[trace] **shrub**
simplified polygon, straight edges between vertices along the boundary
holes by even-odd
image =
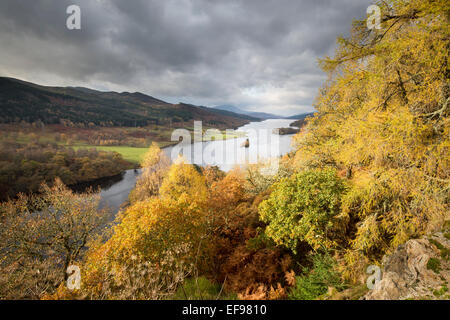
[[[274,185],[274,189],[269,199],[260,204],[259,211],[261,219],[268,224],[266,231],[267,235],[280,245],[284,245],[296,253],[299,241],[307,241],[313,248],[330,247],[334,245],[332,237],[334,217],[339,214],[341,196],[345,189],[344,183],[336,174],[334,170],[312,170],[299,173]]]
[[[434,271],[434,272],[439,274],[441,270],[441,264],[439,260],[435,258],[430,258],[427,263],[427,269],[430,270]]]
[[[219,178],[210,183],[208,208],[211,239],[208,243],[208,252],[206,256],[210,259],[203,259],[204,272],[214,279],[216,283],[224,284],[224,290],[237,293],[240,298],[253,299],[280,298],[284,292],[282,286],[285,272],[291,268],[291,260],[286,248],[276,248],[272,239],[266,237],[264,233],[264,224],[259,221],[258,206],[266,195],[262,194],[254,197],[246,192],[242,187],[245,182],[245,175],[239,170],[233,170],[223,178]]]
[[[224,293],[222,284],[213,283],[206,278],[207,277],[194,277],[186,279],[183,284],[179,286],[178,290],[172,298],[172,299],[177,300],[216,300],[218,299],[233,300],[237,298],[234,294]]]
[[[142,201],[152,196],[158,195],[159,189],[161,186],[165,176],[170,168],[170,161],[164,153],[158,146],[156,143],[153,143],[143,158],[141,164],[143,171],[141,177],[137,180],[135,189],[130,193],[129,198],[131,203],[134,203],[138,201]]]
[[[303,268],[303,275],[296,277],[296,285],[291,290],[288,298],[295,300],[313,300],[327,293],[329,287],[332,287],[338,290],[345,288],[339,274],[335,269],[335,261],[329,254],[316,254],[312,256],[313,267],[311,269]]]

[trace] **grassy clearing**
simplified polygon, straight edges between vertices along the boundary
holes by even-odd
[[[85,145],[83,146],[74,146],[72,147],[76,150],[81,149],[90,149],[94,148],[100,151],[105,151],[116,152],[120,154],[121,154],[124,159],[133,163],[139,164],[142,159],[143,155],[147,152],[148,148],[143,148],[123,146],[91,146]]]
[[[227,133],[226,131],[222,131],[220,135],[217,134],[212,137],[203,137],[203,141],[218,141],[223,140],[234,139],[243,137],[247,136],[245,132],[237,131]]]
[[[7,139],[22,144],[28,144],[32,142],[49,143],[67,147],[71,147],[76,150],[83,149],[96,149],[100,151],[107,151],[118,152],[126,160],[134,164],[139,164],[143,156],[152,142],[156,142],[161,149],[178,143],[171,140],[172,128],[160,126],[155,126],[144,128],[69,128],[57,126],[48,126],[43,129],[39,129],[31,127],[20,128],[9,125],[0,126],[0,139]],[[205,127],[201,140],[206,141],[216,140],[216,141],[239,138],[245,136],[246,132],[219,130],[214,136],[207,139],[205,135],[208,127]],[[191,130],[191,136],[193,133],[193,127],[186,127]]]

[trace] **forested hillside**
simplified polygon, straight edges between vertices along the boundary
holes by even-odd
[[[115,176],[132,167],[133,165],[122,158],[120,154],[111,152],[103,152],[95,150],[87,150],[81,149],[76,151],[70,148],[55,144],[41,143],[34,141],[24,144],[20,144],[10,140],[0,140],[0,202],[13,198],[19,193],[23,193],[38,192],[41,184],[44,183],[52,184],[57,176],[65,185],[73,185],[82,182],[92,181],[99,178]]]
[[[233,128],[243,125],[256,118],[248,116],[180,103],[181,104],[171,104],[137,92],[133,93],[102,92],[84,88],[64,87],[46,87],[10,78],[0,78],[0,123],[7,123],[24,121],[28,123],[39,122],[46,124],[63,124],[67,123],[107,127],[118,126],[131,127],[152,125],[165,125],[176,123],[192,122],[194,120],[203,121],[205,125],[214,126],[220,129]]]

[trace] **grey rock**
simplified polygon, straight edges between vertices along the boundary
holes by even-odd
[[[434,245],[427,237],[420,239],[413,239],[400,246],[390,255],[385,256],[382,261],[383,271],[381,280],[376,283],[373,289],[368,292],[362,299],[367,300],[386,300],[409,299],[448,299],[448,293],[441,289],[445,286],[448,288],[450,277],[450,265],[448,256],[441,254],[441,250]],[[448,250],[450,246],[450,241],[441,233],[437,233],[429,237],[439,243]],[[431,258],[438,259],[440,263],[440,269],[437,273],[428,267],[428,263]]]

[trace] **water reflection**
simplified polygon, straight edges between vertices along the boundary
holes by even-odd
[[[273,132],[274,129],[287,127],[295,120],[281,119],[273,119],[260,122],[252,122],[236,130],[247,134],[239,138],[219,141],[197,142],[192,144],[180,145],[164,149],[167,156],[173,160],[180,154],[191,163],[204,166],[207,165],[215,165],[224,171],[228,171],[237,165],[243,165],[246,163],[255,163],[265,159],[277,157],[281,156],[291,151],[291,143],[292,135],[278,135]],[[249,144],[248,148],[243,146],[248,138]]]
[[[95,191],[100,189],[100,198],[101,196],[99,207],[101,209],[106,207],[110,208],[112,212],[117,213],[121,207],[123,205],[127,203],[129,193],[134,189],[137,179],[143,171],[140,169],[135,170],[128,170],[116,176],[104,178],[88,183],[81,183],[70,188],[77,192],[82,192],[91,188]]]

